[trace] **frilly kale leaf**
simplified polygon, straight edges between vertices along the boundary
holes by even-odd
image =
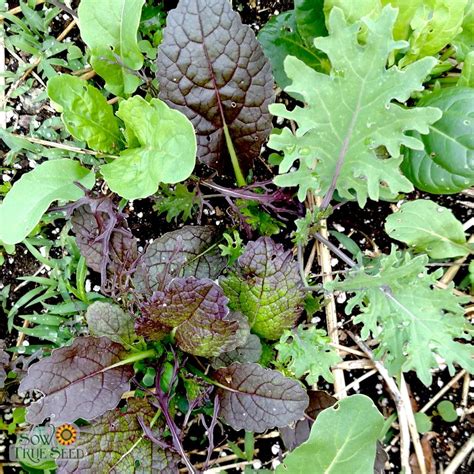
[[[281,337],[279,342],[275,346],[278,352],[276,365],[287,370],[296,378],[300,378],[306,375],[306,382],[310,385],[315,385],[318,381],[319,377],[323,377],[329,383],[333,383],[333,378],[330,368],[341,360],[337,353],[329,344],[331,341],[324,330],[317,329],[313,326],[306,329],[300,326],[294,331],[287,330]]]
[[[468,297],[460,297],[453,294],[451,285],[448,289],[434,288],[443,272],[441,268],[429,274],[426,266],[429,258],[425,255],[414,257],[407,253],[398,252],[394,248],[389,255],[384,255],[373,261],[371,265],[349,273],[344,281],[339,281],[326,285],[326,289],[350,292],[356,294],[347,302],[346,314],[351,314],[355,307],[361,312],[354,318],[354,322],[363,324],[361,335],[364,340],[371,334],[381,343],[374,353],[379,357],[384,359],[384,363],[393,375],[403,371],[415,370],[421,381],[428,387],[432,381],[431,369],[439,367],[436,355],[444,359],[452,374],[455,362],[468,370],[473,370],[472,349],[467,345],[456,341],[456,339],[471,340],[470,330],[461,305],[468,301]]]
[[[243,255],[239,257],[236,267],[228,276],[220,279],[220,283],[229,299],[229,306],[232,310],[239,311],[248,318],[253,332],[266,339],[278,339],[285,330],[292,327],[300,315],[303,309],[304,297],[301,280],[296,263],[290,251],[284,251],[283,246],[274,242],[271,238],[261,237],[257,241],[248,243]]]
[[[416,149],[424,149],[421,141],[405,134],[409,129],[428,134],[428,125],[439,119],[442,112],[430,107],[409,109],[391,101],[395,100],[402,104],[408,100],[412,91],[423,90],[423,81],[436,63],[433,57],[424,58],[401,70],[396,67],[386,68],[387,60],[392,52],[408,45],[403,41],[393,41],[391,32],[398,13],[388,5],[376,20],[366,19],[349,26],[340,8],[333,8],[329,18],[329,36],[317,38],[314,45],[328,55],[332,65],[331,75],[326,75],[315,71],[299,60],[290,56],[285,60],[285,71],[293,82],[285,91],[299,94],[304,98],[305,108],[297,107],[291,111],[282,104],[270,105],[270,111],[275,115],[294,121],[299,125],[295,134],[285,127],[280,134],[272,134],[268,146],[285,154],[279,168],[280,175],[274,180],[277,185],[286,187],[299,186],[298,197],[302,202],[310,189],[321,195],[327,193],[333,179],[339,173],[335,189],[342,198],[355,199],[364,207],[368,197],[373,200],[392,198],[401,192],[412,191],[412,185],[399,171],[401,160],[400,149],[401,145]],[[380,159],[375,150],[384,146],[392,158]],[[365,44],[359,42],[358,33],[363,25]],[[299,160],[298,170],[292,170]]]

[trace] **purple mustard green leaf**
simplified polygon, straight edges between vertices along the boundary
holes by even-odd
[[[43,397],[30,405],[26,418],[30,424],[41,424],[48,416],[53,425],[72,422],[80,418],[91,420],[116,407],[120,401],[122,394],[130,388],[129,380],[134,373],[130,365],[126,365],[109,368],[122,360],[125,353],[123,346],[111,341],[105,337],[77,337],[70,346],[63,347],[53,350],[51,355],[30,366],[27,374],[20,383],[19,393],[35,390],[42,392]]]
[[[303,417],[309,401],[306,391],[297,381],[287,378],[277,371],[266,369],[259,365],[253,364],[234,364],[228,367],[217,370],[214,374],[214,379],[219,383],[218,394],[220,401],[220,415],[230,426],[236,430],[244,429],[248,431],[261,432],[271,428],[287,426]]]
[[[145,437],[142,429],[138,420],[141,418],[145,424],[149,426],[156,410],[144,399],[131,399],[128,403],[125,411],[118,409],[109,411],[89,425],[81,426],[78,438],[74,446],[85,454],[77,459],[64,457],[57,458],[58,474],[65,474],[83,472],[97,472],[100,465],[100,472],[104,472],[117,474],[124,473],[142,474],[149,473],[175,474],[178,470],[178,457],[170,451],[162,449]],[[154,435],[158,438],[162,435],[162,428],[155,425],[152,430]]]
[[[168,283],[172,277],[193,276],[197,278],[207,278],[214,279],[218,277],[226,265],[226,259],[220,255],[219,249],[214,245],[217,240],[216,228],[211,226],[185,226],[180,229],[165,234],[150,244],[142,258],[134,277],[134,283],[137,290],[146,293],[151,293]]]
[[[239,340],[237,333],[239,326],[238,320],[228,318],[227,300],[221,288],[210,279],[198,279],[193,277],[175,278],[167,285],[163,291],[156,291],[150,301],[144,304],[142,308],[142,316],[136,320],[135,327],[138,334],[150,340],[158,340],[163,331],[173,332],[176,343],[181,350],[198,356],[209,357],[214,357],[225,351],[233,350],[238,344]]]
[[[245,343],[231,351],[225,352],[213,359],[212,358],[211,364],[214,369],[217,369],[229,366],[234,363],[249,363],[258,362],[262,354],[262,345],[258,336],[254,334],[249,334]]]
[[[303,309],[305,295],[302,289],[302,285],[297,266],[290,250],[285,252],[282,245],[274,242],[271,238],[261,237],[257,241],[248,243],[244,253],[238,260],[235,267],[228,276],[220,279],[220,283],[229,299],[230,310],[239,311],[248,318],[253,332],[264,338],[273,340],[277,339],[283,334],[284,330],[292,327],[299,317]]]
[[[87,324],[92,335],[97,336],[107,336],[111,341],[123,344],[131,344],[136,338],[134,330],[134,322],[132,316],[117,305],[105,302],[97,301],[92,304],[87,308],[86,317]]]
[[[272,127],[268,106],[274,101],[273,80],[270,66],[252,30],[241,22],[239,14],[233,11],[229,0],[181,0],[177,8],[168,14],[166,27],[163,31],[163,40],[159,48],[157,77],[160,84],[160,98],[187,116],[192,122],[196,130],[198,143],[198,157],[200,161],[217,170],[221,170],[229,163],[224,128],[228,128],[241,168],[246,172],[250,169]]]
[[[97,199],[85,198],[85,204],[75,209],[71,219],[73,231],[76,237],[76,241],[81,253],[85,257],[87,266],[97,272],[103,273],[105,268],[110,273],[117,273],[121,270],[129,267],[138,258],[137,241],[131,232],[124,215],[118,212],[115,204],[109,199]]]

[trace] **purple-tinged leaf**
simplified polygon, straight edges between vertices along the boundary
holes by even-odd
[[[282,245],[275,243],[271,238],[261,237],[257,241],[248,243],[243,255],[239,257],[235,270],[227,277],[221,278],[220,282],[229,301],[230,310],[239,311],[248,318],[253,332],[262,337],[273,340],[279,338],[285,330],[291,328],[299,317],[303,309],[305,295],[302,289],[302,284],[297,265],[290,251],[285,252]]]
[[[280,428],[280,435],[287,450],[291,451],[308,439],[313,422],[321,411],[333,405],[337,402],[337,399],[327,393],[326,391],[309,391],[309,404],[306,413],[309,418],[297,421],[293,427],[288,426],[286,427]]]
[[[130,344],[135,340],[136,336],[134,330],[134,322],[131,315],[118,306],[106,302],[96,301],[87,308],[86,319],[91,334],[95,336],[105,336],[114,342],[124,344]]]
[[[216,356],[224,351],[234,349],[239,343],[237,333],[240,324],[235,320],[227,319],[228,314],[227,299],[224,295],[222,289],[211,280],[192,277],[185,278],[175,278],[165,287],[164,291],[156,291],[150,302],[143,305],[142,311],[143,315],[137,319],[135,326],[138,334],[152,340],[159,339],[164,330],[173,331],[176,342],[181,350],[198,356],[211,357]]]
[[[124,215],[119,213],[114,203],[110,199],[104,198],[96,199],[85,197],[83,205],[78,205],[74,211],[71,219],[73,232],[76,236],[76,240],[81,253],[85,257],[87,266],[93,270],[102,274],[103,284],[107,273],[118,273],[129,268],[138,257],[137,248],[137,241],[130,231]]]
[[[182,277],[191,276],[198,278],[208,278],[213,279],[217,278],[226,265],[226,259],[221,256],[217,247],[210,249],[217,239],[216,228],[209,226],[184,226],[183,228],[165,234],[150,244],[142,258],[134,278],[134,282],[137,290],[148,293],[160,288],[173,277],[178,276]]]
[[[163,40],[159,48],[157,77],[160,83],[160,98],[186,115],[194,125],[198,140],[198,157],[202,162],[215,169],[222,170],[225,166],[227,153],[224,131],[226,123],[241,166],[246,171],[251,168],[254,158],[258,156],[262,145],[272,129],[268,107],[274,100],[271,68],[252,30],[241,22],[239,14],[233,11],[229,0],[181,0],[177,8],[169,13],[166,27],[163,31]]]
[[[108,368],[120,361],[125,352],[122,345],[115,343],[104,337],[99,338],[91,337],[77,337],[71,345],[53,350],[52,355],[30,366],[27,374],[22,381],[19,387],[19,392],[26,392],[32,390],[39,390],[44,396],[29,407],[26,418],[29,423],[40,424],[49,416],[52,424],[57,425],[74,421],[80,418],[91,420],[114,408],[118,405],[122,394],[130,388],[129,380],[134,373],[129,364],[113,368]]]
[[[305,389],[296,381],[283,376],[280,372],[264,368],[257,364],[234,364],[229,367],[217,370],[214,375],[214,379],[227,389],[219,387],[218,392],[221,405],[220,416],[231,426],[236,430],[244,429],[248,431],[261,432],[274,427],[283,427],[302,418],[309,402],[308,396]]]
[[[233,363],[249,363],[258,362],[262,354],[262,346],[259,337],[253,334],[250,334],[246,342],[242,345],[231,351],[223,353],[211,361],[211,364],[214,369],[217,369],[230,366]]]
[[[0,340],[0,389],[4,388],[4,383],[7,377],[7,374],[5,368],[9,366],[10,360],[10,355],[4,350],[5,346],[4,340]]]
[[[128,403],[126,412],[116,409],[108,412],[87,426],[81,426],[78,439],[74,446],[85,454],[77,459],[64,457],[57,458],[58,474],[85,472],[104,472],[117,474],[124,473],[144,474],[149,473],[175,474],[178,470],[177,460],[180,458],[168,450],[162,450],[145,437],[139,422],[140,417],[147,426],[151,421],[155,411],[146,400],[131,399]],[[154,436],[160,436],[162,429],[152,429]]]

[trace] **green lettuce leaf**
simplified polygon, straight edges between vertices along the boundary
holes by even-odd
[[[193,171],[195,164],[197,146],[193,127],[191,123],[181,112],[171,109],[162,101],[158,99],[152,99],[150,104],[138,95],[120,103],[118,115],[125,123],[127,131],[128,141],[138,145],[121,152],[120,157],[110,163],[102,166],[101,171],[108,185],[114,192],[127,199],[136,199],[148,197],[158,191],[159,182],[173,184],[187,179]]]
[[[112,154],[118,152],[122,140],[119,130],[118,122],[114,114],[112,106],[108,104],[105,98],[98,89],[89,85],[85,81],[73,76],[65,74],[51,78],[48,82],[48,97],[62,108],[62,118],[70,134],[76,138],[87,142],[88,146],[94,150]]]
[[[298,197],[303,202],[309,189],[323,196],[328,190],[334,176],[340,167],[336,188],[342,198],[355,199],[364,207],[368,197],[373,200],[394,198],[399,192],[412,191],[412,185],[399,171],[401,145],[417,149],[423,149],[422,142],[405,134],[408,129],[428,134],[428,125],[440,118],[441,112],[432,108],[407,108],[391,101],[405,102],[413,91],[423,89],[423,81],[436,62],[435,58],[425,58],[400,71],[397,67],[385,68],[390,53],[405,44],[393,41],[391,35],[397,11],[387,5],[377,20],[363,19],[366,30],[366,43],[362,46],[357,39],[361,23],[348,24],[339,8],[332,8],[329,20],[329,36],[317,38],[314,45],[327,54],[333,66],[330,76],[316,72],[294,57],[285,59],[285,70],[294,83],[286,89],[290,93],[295,92],[304,96],[305,108],[297,107],[291,111],[282,104],[270,105],[272,114],[297,122],[298,126],[296,133],[287,128],[271,136],[268,146],[285,154],[279,168],[280,176],[274,179],[278,186],[299,186]],[[385,146],[391,158],[380,159],[376,150]],[[293,171],[298,162],[298,169]]]
[[[382,256],[370,262],[366,267],[351,271],[344,281],[338,281],[325,285],[327,289],[355,293],[345,307],[346,314],[351,314],[356,307],[360,313],[354,318],[354,322],[364,324],[360,336],[366,340],[370,334],[381,343],[375,351],[377,357],[384,360],[385,365],[392,375],[405,371],[415,370],[419,379],[428,387],[432,382],[431,369],[438,368],[439,363],[435,356],[440,356],[446,363],[451,374],[454,374],[454,364],[458,364],[470,371],[474,370],[472,347],[457,341],[457,339],[470,340],[471,330],[465,317],[462,305],[468,301],[469,297],[460,297],[453,294],[453,284],[446,289],[435,288],[436,284],[444,272],[441,268],[429,274],[427,269],[428,257],[424,255],[413,257],[408,253],[403,253],[392,249],[391,254]]]
[[[0,205],[0,240],[6,244],[15,244],[21,242],[31,232],[41,219],[44,213],[53,201],[75,201],[84,196],[84,191],[74,183],[77,181],[90,190],[93,186],[95,181],[95,173],[81,166],[79,162],[68,159],[59,159],[57,160],[47,161],[39,165],[33,170],[25,174],[15,183]]]
[[[117,96],[125,96],[133,93],[142,81],[133,71],[137,71],[143,66],[143,56],[139,48],[137,40],[137,34],[141,13],[141,9],[146,0],[81,0],[78,10],[81,37],[91,51],[91,64],[94,69],[106,82],[106,88]]]
[[[465,61],[468,54],[474,52],[474,2],[469,1],[466,6],[465,13],[462,25],[462,32],[457,35],[453,42],[457,53],[455,58],[459,61]]]

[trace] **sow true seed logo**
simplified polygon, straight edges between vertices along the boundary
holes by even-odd
[[[15,444],[10,447],[10,458],[15,461],[20,461],[33,466],[43,464],[45,461],[59,459],[78,459],[84,457],[86,453],[78,444],[79,434],[79,430],[76,425],[67,423],[56,427],[50,424],[43,426],[35,426],[29,432],[20,434]]]

